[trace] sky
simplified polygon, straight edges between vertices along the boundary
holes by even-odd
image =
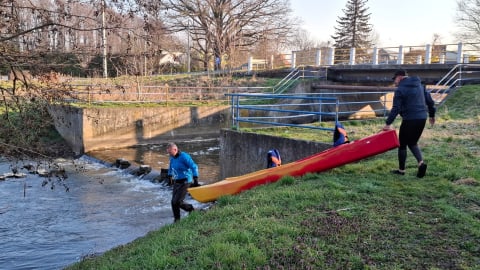
[[[456,44],[459,42],[454,35],[456,27],[455,19],[456,11],[456,4],[457,0],[368,0],[366,4],[369,9],[370,17],[370,23],[373,29],[377,33],[379,40],[377,46],[385,47],[412,46],[419,46],[432,43],[434,34],[440,34],[440,44]],[[339,17],[344,16],[343,8],[345,10],[348,0],[290,0],[294,16],[299,18],[303,21],[302,28],[308,31],[315,40],[322,42],[334,41],[330,38],[335,32],[334,27],[338,25],[336,21]]]

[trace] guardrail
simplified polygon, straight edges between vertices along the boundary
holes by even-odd
[[[457,64],[432,87],[429,90],[435,103],[440,106],[444,103],[448,94],[455,88],[471,82],[480,83],[480,64]]]
[[[335,128],[328,128],[316,125],[306,124],[297,124],[300,123],[307,123],[322,122],[322,118],[328,117],[338,122],[338,111],[339,103],[338,98],[301,95],[283,95],[261,94],[226,94],[231,100],[232,127],[240,130],[240,123],[247,123],[276,126],[288,126],[333,131]],[[336,108],[333,112],[326,111],[327,106],[333,106]]]

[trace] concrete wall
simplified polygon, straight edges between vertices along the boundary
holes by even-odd
[[[150,107],[128,108],[76,108],[68,106],[55,106],[50,109],[57,129],[62,136],[70,145],[75,153],[79,155],[94,150],[125,147],[140,144],[147,144],[162,143],[173,140],[177,141],[206,138],[218,137],[220,129],[230,126],[229,106],[220,106],[210,107],[206,106],[192,107]]]
[[[269,149],[275,148],[279,150],[281,155],[283,164],[289,163],[309,156],[332,147],[333,143],[333,133],[332,136],[332,144],[328,144],[309,141],[283,138],[246,132],[223,129],[220,132],[220,179],[241,175],[266,168],[267,164],[266,156]]]

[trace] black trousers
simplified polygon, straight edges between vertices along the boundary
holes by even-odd
[[[189,212],[193,210],[194,209],[192,205],[184,203],[184,200],[187,193],[187,190],[190,185],[190,184],[186,182],[186,178],[185,180],[178,180],[174,181],[171,203],[171,204],[174,217],[175,221],[180,219],[180,209],[182,209]]]
[[[400,127],[399,134],[399,141],[400,145],[398,150],[399,170],[405,170],[406,161],[407,155],[407,147],[408,147],[418,162],[422,161],[423,159],[421,151],[418,146],[418,142],[423,132],[426,123],[426,119],[420,119],[416,120],[403,120]]]

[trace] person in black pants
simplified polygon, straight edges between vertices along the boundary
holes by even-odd
[[[180,209],[189,212],[193,211],[194,207],[190,204],[185,203],[184,200],[188,189],[193,182],[193,186],[198,186],[198,167],[189,154],[180,151],[175,143],[169,143],[167,146],[167,151],[170,157],[169,162],[168,176],[173,184],[171,204],[174,217],[174,222],[180,221]]]
[[[416,159],[418,164],[417,177],[421,178],[425,176],[427,165],[423,160],[422,153],[418,145],[418,142],[423,132],[427,118],[427,107],[430,125],[434,125],[435,121],[435,114],[436,110],[434,106],[434,102],[424,86],[423,86],[419,77],[408,77],[406,70],[397,70],[393,77],[394,83],[397,88],[394,94],[392,108],[386,120],[386,124],[382,130],[390,130],[394,128],[391,125],[394,121],[397,115],[400,114],[402,118],[399,133],[399,139],[400,145],[398,151],[398,155],[399,169],[391,171],[395,174],[405,175],[405,166],[407,155],[407,146],[413,154]]]

